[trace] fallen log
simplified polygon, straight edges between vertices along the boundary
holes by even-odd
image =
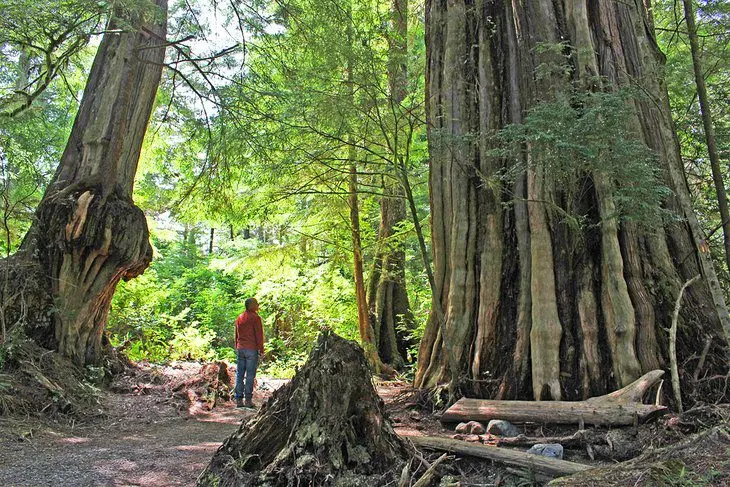
[[[646,374],[627,386],[610,394],[593,398],[583,401],[524,401],[490,400],[462,398],[449,408],[441,417],[441,422],[484,421],[500,419],[518,423],[532,422],[539,423],[574,424],[611,425],[615,426],[628,425],[649,420],[665,413],[667,408],[663,406],[642,404],[641,399],[648,390],[660,380],[664,372],[659,369]]]
[[[554,478],[574,474],[592,468],[586,465],[558,459],[492,446],[468,443],[462,441],[438,437],[422,436],[407,436],[406,438],[418,447],[455,453],[493,460],[512,466],[526,468],[538,475]]]

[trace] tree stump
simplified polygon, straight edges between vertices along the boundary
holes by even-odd
[[[241,425],[220,447],[198,480],[200,486],[220,486],[263,485],[282,486],[309,485],[383,485],[397,478],[403,465],[411,457],[409,447],[395,433],[384,411],[384,405],[371,383],[371,373],[361,348],[353,342],[344,339],[326,330],[320,336],[307,362],[289,384],[278,389],[253,419]]]

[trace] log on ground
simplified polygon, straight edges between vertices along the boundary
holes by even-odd
[[[494,419],[500,419],[520,423],[528,422],[562,424],[574,424],[611,425],[615,426],[628,425],[649,420],[662,415],[668,410],[665,406],[647,405],[640,402],[642,397],[652,386],[658,382],[663,374],[660,369],[648,373],[627,386],[610,394],[593,398],[583,401],[510,401],[461,398],[441,416],[441,422],[478,421],[488,421]]]
[[[553,478],[577,473],[592,468],[586,465],[498,447],[469,443],[458,440],[437,437],[421,436],[407,436],[409,440],[418,447],[456,453],[493,460],[508,465],[526,468],[539,475]]]

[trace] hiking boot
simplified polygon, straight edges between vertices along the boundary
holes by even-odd
[[[247,399],[243,405],[244,406],[242,407],[255,409],[255,406],[251,399]]]
[[[236,401],[236,406],[237,408],[241,408],[246,407],[242,398],[237,398]]]

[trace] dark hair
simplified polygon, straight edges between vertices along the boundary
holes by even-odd
[[[255,298],[251,297],[245,300],[245,308],[246,310],[250,310],[255,302],[256,302]]]

